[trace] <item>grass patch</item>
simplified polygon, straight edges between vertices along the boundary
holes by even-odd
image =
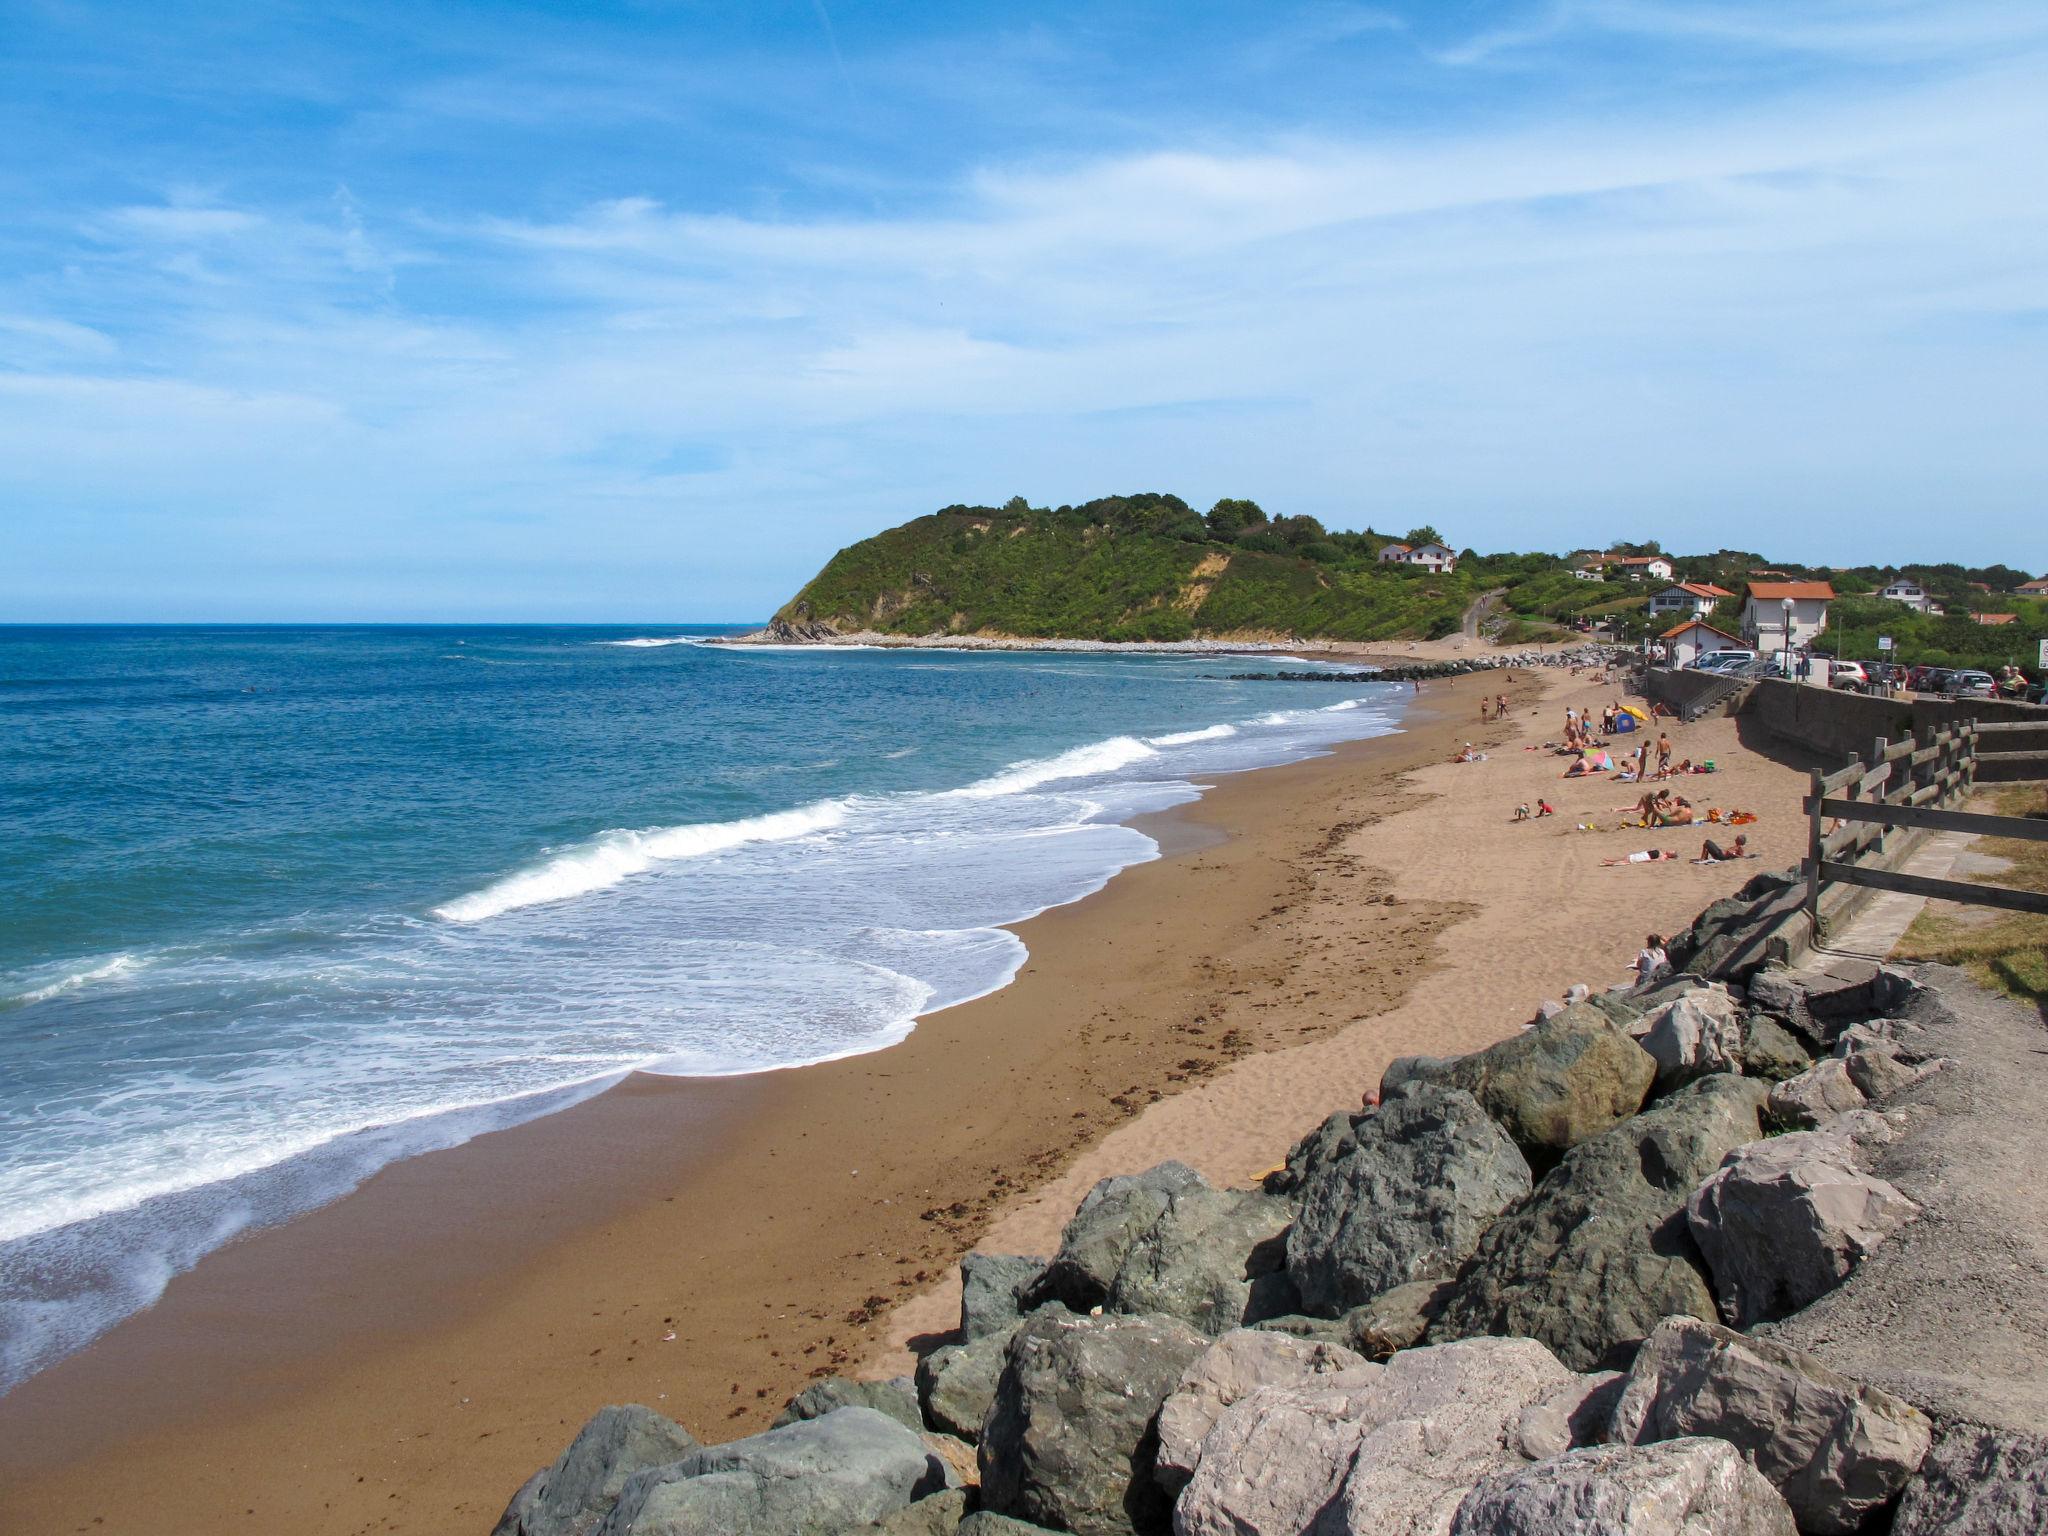
[[[1894,952],[1896,958],[1957,965],[1981,983],[2040,1006],[2048,1006],[2048,917],[1931,903],[1918,916]],[[2048,893],[2048,843],[1983,837],[1972,845],[1972,852],[2009,861],[2010,867],[1997,873],[1970,877],[1977,883]],[[2048,816],[2048,791],[2037,785],[2006,785],[1979,792],[1968,808],[2005,816]]]

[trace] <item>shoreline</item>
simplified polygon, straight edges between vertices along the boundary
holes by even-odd
[[[1380,1025],[1374,1048],[1445,1051],[1498,1037],[1516,1022],[1476,1007],[1463,1019],[1395,1023],[1445,972],[1444,932],[1463,933],[1485,915],[1467,891],[1408,892],[1414,873],[1380,843],[1413,813],[1488,777],[1440,765],[1458,740],[1486,738],[1463,711],[1510,676],[1430,687],[1399,733],[1341,747],[1329,756],[1220,778],[1202,801],[1138,823],[1201,829],[1094,895],[1021,924],[1031,956],[1009,989],[930,1016],[899,1046],[839,1062],[739,1080],[630,1080],[580,1107],[391,1168],[333,1207],[221,1250],[146,1312],[0,1401],[0,1462],[12,1491],[8,1529],[217,1530],[224,1511],[314,1531],[490,1525],[513,1489],[603,1402],[647,1401],[715,1440],[758,1429],[817,1370],[887,1362],[910,1335],[942,1326],[947,1273],[965,1247],[1017,1247],[1105,1166],[1144,1167],[1158,1145],[1225,1179],[1272,1161],[1270,1142],[1353,1095],[1325,1071],[1306,1089],[1279,1069]],[[1518,700],[1567,692],[1569,678],[1514,677]],[[1663,884],[1673,912],[1699,904],[1704,878]],[[1539,955],[1550,972],[1582,964],[1586,943]],[[1235,1092],[1231,1135],[1203,1122]],[[1618,942],[1605,915],[1589,947],[1612,953]],[[1743,871],[1689,871],[1732,889]],[[1621,921],[1633,929],[1645,906],[1624,896]],[[1509,922],[1544,920],[1517,901]],[[1527,997],[1523,967],[1505,975]]]

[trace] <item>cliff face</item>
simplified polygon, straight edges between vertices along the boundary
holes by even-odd
[[[909,635],[941,634],[1146,641],[1221,638],[1321,637],[1364,640],[1447,632],[1472,596],[1467,578],[1388,568],[1350,568],[1203,539],[1121,527],[1058,514],[952,509],[911,521],[841,550],[776,616],[770,629],[778,638],[799,641],[862,631]]]

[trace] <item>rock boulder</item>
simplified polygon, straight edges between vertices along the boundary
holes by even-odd
[[[1492,1227],[1429,1328],[1432,1343],[1486,1333],[1540,1339],[1577,1371],[1622,1363],[1628,1351],[1667,1315],[1716,1316],[1714,1300],[1684,1220],[1685,1201],[1731,1150],[1761,1136],[1759,1116],[1766,1086],[1742,1077],[1718,1073],[1684,1087],[1645,1113],[1573,1149],[1527,1200]]]
[[[1448,1276],[1475,1249],[1485,1228],[1531,1188],[1530,1170],[1521,1153],[1468,1091],[1413,1082],[1392,1092],[1375,1112],[1358,1118],[1350,1144],[1342,1154],[1309,1170],[1299,1191],[1300,1211],[1286,1237],[1286,1267],[1307,1312],[1334,1316],[1399,1286]]]
[[[1947,1426],[1900,1500],[1891,1536],[2037,1536],[2048,1529],[2048,1440],[1958,1422]]]
[[[1630,1370],[1608,1430],[1614,1443],[1635,1445],[1701,1434],[1728,1441],[1783,1493],[1803,1532],[1837,1535],[1858,1530],[1867,1516],[1893,1498],[1913,1475],[1930,1446],[1931,1426],[1923,1413],[1889,1394],[1856,1385],[1801,1352],[1692,1318],[1673,1317],[1658,1326],[1647,1339]]]
[[[676,1423],[644,1407],[631,1405],[604,1407],[585,1424],[559,1459],[524,1485],[496,1525],[493,1536],[586,1536],[597,1528],[633,1475],[677,1461],[698,1448],[698,1442]]]
[[[985,1509],[1082,1536],[1122,1536],[1166,1529],[1170,1502],[1155,1477],[1157,1413],[1188,1367],[1211,1346],[1209,1340],[1175,1318],[1110,1315],[1084,1318],[1052,1308],[1029,1316],[1012,1342],[978,1449]]]
[[[1023,1323],[1021,1319],[1000,1332],[982,1335],[963,1345],[942,1346],[919,1361],[915,1378],[917,1397],[926,1423],[936,1430],[971,1442],[977,1439],[994,1397],[1009,1343]]]
[[[1367,1385],[1379,1369],[1348,1349],[1268,1331],[1240,1330],[1223,1336],[1185,1371],[1159,1411],[1156,1475],[1171,1496],[1184,1487],[1200,1462],[1201,1443],[1227,1408],[1260,1387],[1347,1388]]]
[[[1723,1441],[1702,1438],[1675,1440],[1651,1446],[1596,1446],[1524,1467],[1497,1472],[1483,1479],[1461,1503],[1451,1527],[1452,1536],[1796,1536],[1792,1514],[1776,1490]]]
[[[1021,1299],[1047,1268],[1045,1259],[971,1252],[962,1259],[961,1339],[964,1343],[1009,1329],[1023,1314]]]
[[[772,1427],[813,1419],[847,1406],[865,1406],[884,1413],[916,1431],[923,1430],[917,1390],[912,1379],[906,1377],[880,1381],[855,1381],[830,1376],[812,1384],[790,1400]]]
[[[1478,1053],[1450,1060],[1406,1058],[1391,1064],[1382,1080],[1382,1099],[1403,1082],[1427,1082],[1468,1091],[1534,1163],[1546,1164],[1559,1154],[1639,1111],[1656,1077],[1656,1062],[1600,1009],[1582,1002]]]
[[[1663,1092],[1708,1073],[1740,1071],[1744,1035],[1737,1005],[1725,988],[1716,985],[1682,996],[1645,1017],[1640,1036],[1642,1045],[1656,1061],[1656,1085]]]
[[[1739,1328],[1788,1316],[1840,1284],[1862,1258],[1918,1209],[1892,1185],[1862,1170],[1852,1139],[1825,1131],[1804,1131],[1763,1140],[1735,1149],[1687,1201],[1687,1225],[1707,1262],[1723,1319]]]

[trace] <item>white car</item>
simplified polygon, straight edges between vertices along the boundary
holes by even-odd
[[[1689,670],[1720,671],[1745,667],[1756,660],[1757,653],[1751,650],[1731,649],[1702,654],[1689,665]]]
[[[1864,691],[1870,687],[1870,678],[1864,666],[1859,662],[1838,660],[1830,664],[1829,684],[1832,688],[1853,691]]]

